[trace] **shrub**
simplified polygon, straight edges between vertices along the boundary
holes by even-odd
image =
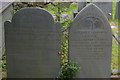
[[[72,78],[76,76],[77,72],[79,72],[80,68],[77,63],[73,62],[68,62],[67,64],[61,67],[60,76],[59,74],[60,80],[67,80]]]

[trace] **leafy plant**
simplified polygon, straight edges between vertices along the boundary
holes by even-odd
[[[2,71],[6,71],[6,58],[5,53],[2,57],[1,64],[2,62]]]
[[[68,80],[76,76],[77,72],[79,72],[80,68],[77,63],[73,62],[68,62],[67,64],[61,67],[60,76],[59,74],[60,80]]]

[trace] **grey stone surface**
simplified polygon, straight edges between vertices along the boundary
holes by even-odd
[[[3,52],[4,53],[5,48],[4,44],[5,46],[4,37],[4,23],[6,20],[10,20],[12,17],[12,4],[11,6],[12,2],[1,2],[0,0],[0,60],[2,57]],[[0,67],[0,80],[2,79],[2,67]],[[2,62],[0,62],[0,65],[2,65]]]
[[[86,0],[78,0],[78,11],[81,11],[86,5]]]
[[[103,2],[105,1],[95,0],[90,1],[95,4],[97,5],[95,6],[98,6],[104,13],[107,17],[109,19],[113,18],[112,17],[111,13],[112,15],[112,1],[107,1]],[[77,0],[79,1],[78,4],[78,11],[80,11],[87,5],[86,0]]]
[[[118,18],[120,21],[120,0],[118,3]],[[120,26],[120,25],[119,24],[119,26]]]
[[[0,2],[0,59],[2,55],[2,54],[4,51],[4,44],[5,46],[4,37],[4,22],[7,20],[11,20],[12,16],[12,4],[11,6],[12,2]]]
[[[71,25],[69,32],[69,60],[77,62],[81,68],[80,72],[78,73],[76,77],[79,78],[110,78],[111,70],[111,57],[112,37],[111,28],[107,19],[103,13],[98,7],[93,4],[89,4],[80,12],[78,14],[73,21],[73,23]]]
[[[120,0],[118,0],[116,4],[116,14],[115,15],[116,19],[119,19],[120,21]]]
[[[112,2],[99,2],[99,0],[94,0],[96,1],[92,0],[94,4],[100,8],[104,13],[107,17],[109,19],[111,19],[112,15],[111,17],[112,11]],[[98,2],[97,3],[97,1],[98,1]]]
[[[10,78],[56,78],[58,75],[60,67],[59,55],[58,53],[60,49],[60,26],[58,23],[54,25],[54,20],[51,14],[46,11],[42,9],[36,8],[26,8],[28,9],[23,9],[16,13],[12,19],[12,22],[7,21],[6,23],[5,21],[5,42],[7,61],[7,77]]]

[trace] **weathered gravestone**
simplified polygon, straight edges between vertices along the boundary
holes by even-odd
[[[56,78],[58,75],[60,67],[59,62],[59,57],[58,53],[60,49],[60,25],[58,24],[54,24],[54,20],[51,14],[44,10],[37,8],[26,8],[28,9],[23,9],[16,13],[12,19],[12,22],[7,21],[5,24],[5,41],[7,60],[7,77],[10,78]]]
[[[116,4],[116,11],[115,15],[116,19],[119,19],[120,21],[120,0],[118,0]]]
[[[109,19],[111,19],[112,15],[112,2],[110,1],[105,1],[95,0],[91,0],[92,4],[93,3],[101,9],[107,17]],[[85,0],[78,0],[78,11],[80,11],[88,4],[90,4],[86,2],[88,1]]]
[[[0,0],[0,60],[2,56],[2,54],[4,54],[5,45],[4,38],[4,22],[7,20],[11,20],[12,16],[12,2],[1,2]]]
[[[78,14],[74,20],[69,30],[69,60],[71,60],[77,62],[81,68],[80,72],[78,73],[76,77],[79,78],[108,78],[110,77],[111,69],[111,54],[112,38],[111,29],[106,17],[105,16],[101,10],[96,6],[93,4],[89,4],[79,13]]]
[[[118,18],[120,21],[120,0],[118,3]],[[120,25],[119,24],[119,26],[120,26]]]

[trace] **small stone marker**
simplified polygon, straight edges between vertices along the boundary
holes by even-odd
[[[120,0],[118,3],[118,18],[120,21]],[[119,26],[120,26],[120,25],[119,24]]]
[[[120,13],[119,14],[120,6],[120,0],[117,0],[116,3],[116,8],[115,17],[116,19],[120,19],[119,15]]]
[[[54,20],[51,14],[44,10],[37,8],[26,8],[28,9],[23,9],[17,12],[14,16],[12,20],[12,22],[7,21],[5,24],[5,42],[6,46],[7,64],[7,77],[10,78],[55,78],[58,76],[60,68],[59,54],[58,53],[60,49],[60,25],[58,24],[54,25]]]
[[[97,6],[93,4],[89,4],[79,13],[78,14],[74,20],[70,28],[69,33],[69,60],[71,60],[77,62],[81,68],[81,69],[77,76],[75,77],[80,78],[110,78],[111,70],[111,57],[112,37],[111,28],[107,19],[103,13]]]

